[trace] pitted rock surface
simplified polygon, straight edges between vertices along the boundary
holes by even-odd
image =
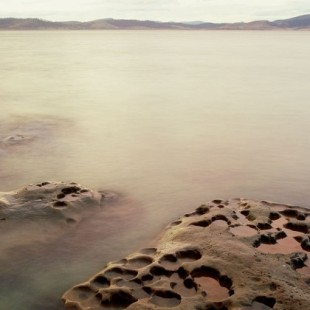
[[[33,185],[29,185],[16,191],[6,192],[0,192],[0,260],[5,263],[11,261],[18,260],[26,252],[35,257],[43,254],[45,250],[47,255],[51,255],[51,247],[55,246],[60,247],[61,242],[71,242],[63,240],[70,240],[70,235],[74,235],[87,221],[91,221],[96,215],[101,213],[105,206],[115,201],[116,195],[108,192],[102,192],[88,189],[76,183],[48,182],[44,182]]]
[[[0,219],[7,222],[15,220],[30,219],[43,219],[54,220],[59,219],[70,223],[79,221],[85,214],[100,207],[105,199],[109,199],[111,194],[103,193],[85,188],[75,183],[49,182],[42,182],[42,183],[27,186],[16,191],[8,192],[0,192]]]
[[[270,309],[281,310],[310,309],[310,263],[308,257],[310,249],[310,211],[304,208],[272,203],[264,201],[258,202],[242,199],[235,199],[227,201],[218,199],[197,208],[193,213],[187,214],[171,224],[164,233],[155,247],[144,249],[117,262],[109,263],[104,269],[84,283],[78,284],[66,292],[62,297],[66,309],[90,310],[109,309],[147,310],[151,309],[236,310],[265,310]]]

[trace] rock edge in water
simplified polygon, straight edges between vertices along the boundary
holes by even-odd
[[[102,205],[104,201],[108,201],[112,198],[113,194],[88,189],[76,183],[52,182],[44,182],[34,185],[29,185],[16,191],[6,192],[0,192],[0,220],[5,221],[29,219],[63,220],[69,223],[77,222],[89,212],[97,209]]]
[[[259,202],[242,199],[234,199],[228,201],[216,200],[201,206],[194,213],[187,214],[171,224],[161,238],[156,247],[144,249],[117,262],[110,263],[101,271],[85,282],[77,285],[66,292],[62,297],[66,309],[90,310],[109,309],[147,310],[151,309],[238,310],[260,310],[275,309],[298,310],[310,308],[310,266],[308,255],[310,248],[310,211],[304,208],[272,203],[264,201]]]

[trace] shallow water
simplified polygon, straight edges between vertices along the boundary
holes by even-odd
[[[60,239],[11,248],[8,256],[1,256],[0,303],[8,309],[43,309],[59,309],[56,299],[73,284],[82,281],[101,268],[108,260],[116,260],[149,242],[167,223],[208,200],[216,198],[245,197],[309,206],[310,109],[309,76],[310,66],[309,57],[310,53],[309,32],[254,32],[132,31],[52,32],[0,32],[0,65],[2,76],[0,87],[0,191],[12,190],[27,184],[51,180],[75,181],[91,188],[113,190],[122,194],[120,202],[105,208],[99,215],[84,222]],[[7,139],[21,135],[26,139],[22,142]]]

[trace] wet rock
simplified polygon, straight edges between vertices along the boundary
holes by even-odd
[[[43,182],[33,185],[27,186],[16,191],[0,193],[0,219],[5,219],[8,223],[12,220],[39,219],[37,218],[52,220],[59,219],[71,224],[76,222],[89,213],[100,208],[105,199],[105,193],[87,189],[75,183],[49,182]],[[106,195],[110,197],[112,195]]]
[[[66,292],[62,298],[67,309],[113,309],[143,310],[150,309],[194,309],[233,310],[284,309],[297,310],[309,308],[310,293],[308,283],[310,284],[308,251],[309,210],[301,208],[265,202],[258,202],[242,199],[236,199],[228,201],[216,200],[201,206],[195,211],[184,216],[169,226],[158,243],[157,247],[135,253],[117,262],[109,263],[106,268],[84,283],[76,286]],[[112,300],[120,300],[121,306],[117,305]],[[81,294],[81,286],[87,294]]]

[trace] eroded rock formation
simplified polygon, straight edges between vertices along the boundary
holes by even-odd
[[[236,199],[228,201],[215,200],[198,208],[193,213],[188,214],[171,224],[160,239],[156,247],[144,249],[117,262],[110,263],[101,271],[87,281],[72,288],[62,296],[66,309],[117,309],[140,310],[152,309],[239,310],[261,310],[274,309],[279,310],[310,309],[310,266],[308,255],[310,248],[310,211],[302,208],[264,202],[258,202],[241,199]]]
[[[76,183],[50,182],[44,182],[33,185],[29,185],[16,191],[6,192],[0,192],[0,259],[8,260],[13,254],[18,255],[20,249],[21,253],[24,246],[33,248],[45,244],[50,244],[68,233],[73,233],[79,226],[81,222],[87,221],[103,210],[103,206],[116,200],[116,196],[114,193],[91,190]],[[47,251],[46,255],[50,255]]]
[[[0,221],[9,221],[25,219],[27,218],[33,220],[40,218],[41,219],[53,220],[58,219],[71,223],[79,221],[88,212],[100,207],[104,199],[110,199],[111,194],[87,189],[75,183],[51,182],[42,182],[42,183],[27,186],[16,191],[0,193]]]

